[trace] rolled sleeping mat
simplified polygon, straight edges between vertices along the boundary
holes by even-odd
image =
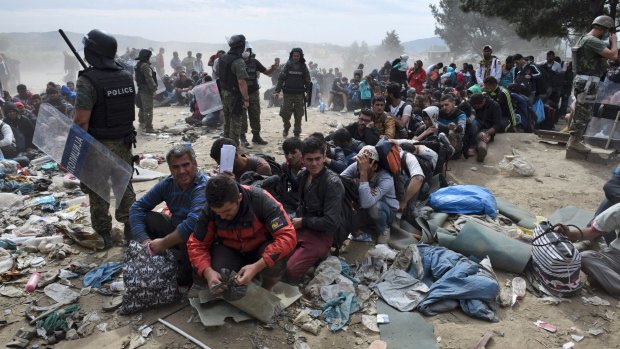
[[[556,210],[549,218],[549,222],[553,225],[560,223],[565,224],[571,224],[575,225],[579,227],[586,227],[594,217],[594,213],[574,206],[569,206]]]
[[[399,251],[405,250],[409,245],[414,244],[418,244],[419,242],[412,234],[420,236],[420,232],[415,229],[408,230],[401,227],[394,223],[391,226],[390,232],[391,230],[390,240],[388,244],[389,247]],[[407,223],[412,229],[413,227]]]
[[[531,245],[509,237],[490,228],[472,220],[468,220],[460,231],[458,235],[450,245],[450,249],[460,253],[468,257],[473,255],[481,260],[488,256],[494,269],[495,268],[516,273],[522,273],[525,269],[531,257]]]
[[[507,200],[502,198],[496,197],[496,201],[497,207],[500,213],[505,216],[512,220],[517,225],[525,228],[531,230],[535,229],[536,225],[536,216],[533,214],[517,206],[511,202]]]

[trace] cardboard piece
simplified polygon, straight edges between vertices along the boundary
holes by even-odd
[[[132,178],[132,182],[139,182],[148,181],[165,177],[169,175],[169,174],[157,171],[147,169],[143,169],[142,168],[138,169],[139,174],[134,174]]]
[[[382,300],[378,300],[376,304],[377,312],[381,314],[387,314],[391,322],[384,324],[379,324],[380,332],[380,338],[387,343],[388,348],[430,349],[438,348],[433,326],[425,321],[423,317],[417,312],[401,312],[390,306]]]

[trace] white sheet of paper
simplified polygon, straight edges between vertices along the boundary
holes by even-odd
[[[233,170],[234,160],[236,152],[236,146],[226,144],[222,146],[220,158],[220,173],[227,171],[232,172]]]

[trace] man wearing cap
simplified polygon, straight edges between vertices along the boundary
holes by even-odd
[[[476,75],[476,80],[480,85],[486,77],[491,76],[495,77],[499,81],[501,80],[502,70],[501,62],[496,56],[492,55],[492,48],[489,44],[483,47],[483,60],[480,61],[477,67],[475,75]]]
[[[304,58],[303,52],[301,48],[293,48],[290,53],[289,60],[282,69],[278,79],[278,82],[274,91],[274,99],[279,99],[280,90],[284,92],[284,98],[280,113],[283,123],[284,128],[282,134],[285,139],[288,135],[291,126],[290,119],[292,114],[294,114],[294,121],[293,132],[295,137],[299,137],[301,133],[301,128],[302,118],[304,114],[304,104],[306,100],[306,96],[311,92],[311,79],[309,71]]]
[[[156,74],[151,67],[149,62],[152,52],[147,49],[141,49],[137,58],[138,62],[135,67],[135,78],[138,88],[140,101],[139,110],[139,129],[149,133],[153,133],[153,98],[156,94],[157,86]]]
[[[592,113],[592,104],[595,100],[599,81],[606,68],[606,63],[605,59],[616,60],[618,56],[618,47],[616,33],[611,31],[615,25],[614,21],[611,17],[603,15],[595,18],[591,26],[591,30],[580,38],[572,49],[573,55],[573,68],[575,72],[575,77],[573,81],[573,88],[576,101],[574,117],[569,129],[571,135],[567,144],[567,150],[572,150],[585,155],[592,150],[583,144],[583,136],[590,120]]]
[[[233,35],[229,40],[230,50],[218,59],[218,71],[221,88],[224,118],[223,136],[232,140],[238,148],[240,141],[240,135],[242,128],[242,119],[245,115],[244,109],[247,109],[249,105],[249,98],[247,81],[248,77],[245,63],[241,55],[245,51],[246,39],[244,35]]]
[[[84,46],[85,60],[92,66],[79,72],[76,87],[75,123],[90,134],[102,144],[128,164],[132,165],[132,153],[131,148],[135,143],[135,130],[133,124],[135,117],[135,94],[133,76],[114,60],[117,50],[117,42],[114,37],[97,29],[93,29],[83,39]],[[112,227],[112,221],[109,211],[109,202],[90,189],[82,183],[81,189],[89,195],[92,227],[104,240],[105,248],[112,247],[111,231]],[[129,209],[135,201],[135,193],[130,181],[115,212],[115,219],[124,224],[125,239],[129,238],[131,231],[129,224]],[[108,174],[102,173],[101,180],[114,180],[114,177],[107,178]]]
[[[383,244],[388,243],[390,236],[390,226],[399,207],[399,203],[396,196],[393,177],[385,170],[379,166],[379,156],[375,146],[368,145],[363,147],[355,159],[357,161],[344,170],[341,175],[352,179],[359,180],[359,184],[358,188],[360,209],[356,213],[356,218],[352,218],[357,228],[370,227],[376,231],[378,237],[376,243]],[[354,237],[365,241],[370,241],[370,236],[366,232],[361,235]]]

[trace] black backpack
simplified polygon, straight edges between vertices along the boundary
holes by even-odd
[[[251,171],[256,171],[258,164],[258,159],[256,158],[261,158],[266,161],[269,165],[271,169],[272,175],[276,175],[280,176],[284,174],[284,172],[280,164],[276,161],[274,157],[270,155],[261,153],[256,153],[258,154],[253,154],[249,155],[250,167]]]

